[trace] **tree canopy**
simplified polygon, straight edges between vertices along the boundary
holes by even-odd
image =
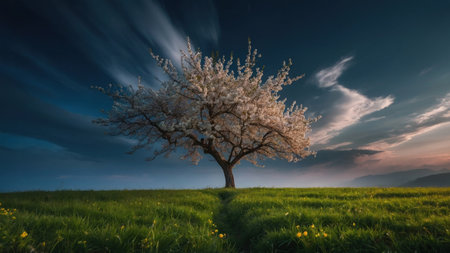
[[[152,149],[151,159],[159,155],[168,155],[180,147],[186,151],[181,158],[198,163],[204,154],[212,156],[222,169],[225,175],[226,187],[235,187],[232,171],[233,167],[244,159],[256,164],[265,158],[279,158],[294,162],[314,153],[309,150],[310,143],[307,134],[312,123],[319,118],[305,118],[306,108],[294,103],[287,107],[285,99],[281,99],[279,93],[285,85],[289,85],[304,76],[289,77],[291,62],[284,62],[278,73],[263,80],[263,69],[256,67],[256,61],[260,56],[255,48],[253,51],[249,41],[248,53],[243,64],[237,58],[235,70],[231,69],[234,61],[232,55],[229,59],[205,56],[198,50],[194,50],[188,39],[186,52],[181,50],[181,68],[175,67],[171,61],[150,52],[158,65],[168,75],[168,80],[161,83],[158,90],[138,84],[137,88],[112,85],[108,88],[96,87],[101,91],[113,99],[112,109],[106,113],[106,117],[95,120],[95,123],[110,127],[110,134],[130,136],[139,142],[133,147],[132,152],[145,147]]]

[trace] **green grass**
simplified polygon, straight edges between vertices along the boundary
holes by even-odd
[[[222,189],[190,190],[110,191],[73,191],[6,193],[0,194],[0,245],[0,252],[124,252],[450,252],[450,188],[344,188],[278,189],[255,188],[234,190]]]

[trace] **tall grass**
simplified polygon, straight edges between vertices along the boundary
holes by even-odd
[[[40,192],[1,194],[0,199],[3,208],[8,208],[13,214],[4,215],[0,216],[0,251],[27,251],[34,250],[42,252],[196,252],[229,252],[231,247],[227,240],[211,234],[213,223],[208,222],[218,210],[219,197],[207,191],[101,191],[97,192],[61,191],[59,192]],[[29,235],[21,237],[24,231]]]
[[[253,189],[243,190],[228,204],[228,211],[233,223],[240,232],[238,243],[242,249],[255,252],[450,252],[450,189],[402,189],[350,188],[346,189]]]
[[[73,191],[6,193],[0,195],[0,251],[5,252],[222,252],[450,252],[450,188],[407,189],[393,188],[353,188],[277,189],[255,188],[234,190],[222,189],[189,190],[113,191]]]

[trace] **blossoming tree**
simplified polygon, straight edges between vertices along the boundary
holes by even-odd
[[[196,165],[201,158],[201,153],[212,156],[221,168],[225,177],[225,187],[235,187],[232,170],[243,158],[256,165],[264,158],[280,158],[295,162],[311,154],[309,140],[306,135],[311,125],[318,118],[308,119],[304,116],[306,108],[293,104],[287,108],[285,99],[280,99],[279,90],[302,77],[289,78],[290,63],[284,63],[276,76],[270,76],[263,81],[263,71],[256,67],[257,50],[252,50],[250,42],[244,65],[237,60],[236,72],[232,70],[233,59],[202,57],[201,52],[193,50],[188,39],[187,52],[182,52],[181,69],[177,69],[170,61],[150,52],[152,56],[168,76],[168,81],[163,82],[158,90],[142,86],[140,82],[137,88],[120,86],[107,89],[96,87],[114,100],[112,108],[105,117],[93,121],[111,129],[110,134],[130,136],[138,141],[130,153],[144,147],[152,148],[153,154],[150,159],[163,154],[167,155],[179,148],[183,148],[185,152],[181,158],[190,158]]]

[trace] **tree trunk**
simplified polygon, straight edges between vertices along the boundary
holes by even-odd
[[[225,188],[235,188],[234,176],[233,175],[232,170],[232,166],[223,166],[222,168],[224,173],[225,179]]]

